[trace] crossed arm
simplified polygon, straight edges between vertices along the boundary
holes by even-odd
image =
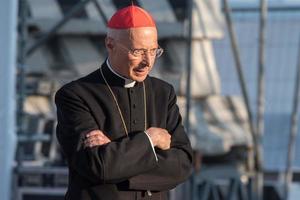
[[[171,140],[171,136],[168,132],[167,130],[160,128],[152,127],[148,129],[147,128],[146,132],[149,136],[152,142],[153,146],[158,148],[162,150],[165,150],[170,149]],[[86,134],[86,137],[84,141],[84,147],[87,148],[92,148],[92,147],[104,145],[109,143],[112,141],[100,130],[93,130]]]

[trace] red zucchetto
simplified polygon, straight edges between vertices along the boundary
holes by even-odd
[[[119,10],[112,16],[108,23],[108,27],[114,29],[126,29],[130,28],[147,27],[156,27],[155,22],[152,17],[148,12],[141,8],[137,6],[132,5],[127,7],[126,7]]]

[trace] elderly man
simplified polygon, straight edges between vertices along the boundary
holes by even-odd
[[[156,60],[164,51],[159,47],[155,22],[149,13],[138,7],[133,5],[117,11],[108,22],[108,32],[105,42],[108,53],[108,58],[99,69],[84,77],[65,85],[56,93],[57,117],[58,115],[57,137],[67,159],[69,168],[69,184],[65,199],[72,200],[110,200],[157,199],[164,200],[168,199],[167,192],[186,180],[190,174],[192,163],[192,150],[187,136],[184,130],[176,101],[176,97],[173,87],[164,81],[148,76]]]

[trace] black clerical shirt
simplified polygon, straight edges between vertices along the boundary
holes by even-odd
[[[187,136],[183,128],[174,90],[171,85],[161,80],[149,76],[144,80],[146,91],[147,127],[158,127],[166,129],[171,135],[171,148],[167,150],[154,149],[158,158],[157,162],[148,136],[144,132],[144,116],[143,83],[136,82],[133,88],[124,88],[124,80],[113,73],[105,62],[102,66],[103,73],[114,93],[124,117],[129,133],[127,137],[117,108],[111,94],[102,77],[99,69],[80,79],[71,82],[62,87],[56,94],[55,100],[57,107],[58,122],[57,127],[57,138],[68,161],[69,173],[69,184],[66,199],[75,200],[98,200],[167,199],[167,191],[186,180],[190,173],[192,162],[192,150]],[[84,148],[83,142],[86,134],[95,129],[102,130],[112,142],[105,145],[89,148]],[[151,190],[152,196],[147,195],[146,190]]]

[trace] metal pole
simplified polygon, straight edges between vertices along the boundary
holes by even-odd
[[[1,35],[0,40],[0,89],[1,93],[0,98],[0,125],[1,129],[0,152],[0,175],[1,179],[0,184],[0,200],[8,200],[13,199],[12,196],[12,171],[14,164],[16,141],[16,133],[15,129],[16,121],[16,112],[15,114],[16,106],[16,59],[17,51],[16,46],[17,36],[18,8],[18,0],[11,0],[9,1],[0,1],[0,31]]]
[[[28,6],[26,2],[26,0],[20,0],[20,8],[19,6],[20,12],[19,34],[18,57],[18,68],[17,79],[18,77],[17,83],[18,87],[17,108],[17,130],[18,134],[19,134],[23,133],[24,129],[24,122],[23,124],[24,116],[23,107],[26,94],[25,78],[26,74],[26,49],[27,31],[27,24]]]
[[[246,105],[248,115],[251,134],[253,139],[255,156],[255,162],[257,170],[261,168],[261,160],[257,143],[257,138],[255,133],[255,129],[253,123],[253,118],[250,106],[248,94],[246,87],[245,80],[243,74],[242,67],[240,59],[239,51],[237,43],[237,41],[234,29],[231,17],[231,12],[228,4],[228,0],[223,0],[226,22],[227,24],[232,48],[235,64],[238,75],[244,101]]]
[[[77,13],[83,9],[85,5],[91,1],[92,0],[82,0],[74,6],[72,8],[65,16],[62,20],[61,20],[55,25],[43,36],[34,44],[30,47],[29,48],[27,52],[27,56],[32,54],[34,51],[48,40],[65,24]]]
[[[187,47],[187,53],[186,57],[187,61],[187,77],[186,82],[187,80],[186,89],[186,106],[185,123],[185,127],[188,134],[190,133],[190,117],[191,97],[191,82],[192,62],[193,56],[192,56],[193,30],[193,8],[194,0],[189,0],[188,3],[188,28]],[[192,200],[195,198],[194,195],[194,178],[195,174],[193,172],[193,174],[189,179],[189,190],[186,190],[187,193],[191,193],[188,195],[190,196],[190,200]]]
[[[255,132],[254,130],[252,113],[250,107],[249,99],[246,87],[245,80],[243,74],[242,67],[240,59],[239,50],[238,51],[237,41],[232,22],[231,18],[230,11],[227,0],[223,0],[224,4],[226,19],[227,24],[233,52],[235,64],[238,73],[239,81],[241,86],[243,98],[245,102],[249,118],[249,122],[252,135],[254,139],[255,144],[256,143]]]
[[[249,117],[249,121],[251,132],[254,139],[255,137],[254,133],[253,120],[252,113],[250,107],[249,99],[243,74],[242,67],[240,59],[239,50],[238,51],[237,41],[233,26],[230,14],[230,11],[227,0],[223,0],[224,4],[226,20],[227,24],[233,52],[235,64],[238,74],[239,80],[241,87],[244,101],[245,101],[246,106]],[[256,142],[256,138],[255,141],[253,142]]]
[[[300,91],[299,93],[300,85],[300,38],[299,36],[298,55],[298,59],[295,88],[294,95],[292,112],[291,119],[291,126],[289,139],[288,146],[288,151],[286,167],[285,175],[284,190],[284,199],[286,200],[288,199],[289,187],[292,182],[293,176],[292,166],[295,155],[295,148],[298,125],[297,120],[298,122],[298,104],[300,100]]]
[[[97,0],[93,0],[95,6],[99,13],[101,17],[105,23],[106,25],[108,22],[108,20],[106,16],[101,8],[101,7],[98,2]]]
[[[193,4],[193,0],[189,0],[188,7],[188,14],[189,12],[188,21],[188,28],[187,47],[187,56],[186,54],[187,62],[187,77],[186,82],[187,80],[186,89],[186,108],[185,123],[185,127],[188,134],[190,130],[190,122],[189,118],[191,99],[191,80],[192,62],[192,50],[193,30],[192,15],[193,9],[192,11]]]
[[[266,28],[267,8],[267,4],[266,0],[260,0],[260,9],[259,44],[259,53],[258,58],[259,56],[258,65],[258,78],[257,101],[257,124],[256,122],[257,128],[257,153],[259,156],[257,157],[258,161],[258,168],[256,180],[257,182],[256,187],[257,197],[255,197],[259,200],[263,199],[263,163],[263,153],[262,142],[264,130],[264,116],[265,106],[264,108],[265,90],[264,79],[265,73],[265,48]]]

